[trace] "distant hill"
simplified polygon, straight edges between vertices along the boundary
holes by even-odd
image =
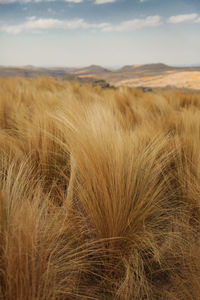
[[[30,66],[16,67],[4,67],[0,66],[0,76],[3,77],[7,77],[20,76],[29,77],[43,75],[55,77],[62,77],[66,74],[69,74],[69,72],[64,69],[56,68],[57,69],[43,68]]]
[[[24,66],[18,67],[0,66],[0,77],[4,77],[23,76],[27,77],[38,76],[50,76],[58,78],[62,78],[66,80],[77,80],[81,82],[90,82],[93,84],[99,84],[105,86],[107,81],[109,84],[119,86],[117,85],[123,84],[132,86],[134,80],[134,85],[139,86],[139,85],[146,86],[150,85],[150,79],[151,81],[151,87],[154,83],[152,81],[156,80],[160,85],[158,79],[167,76],[167,82],[176,74],[180,75],[173,78],[180,78],[184,83],[184,77],[187,86],[189,86],[188,80],[190,81],[192,80],[198,83],[199,82],[200,66],[180,67],[169,66],[162,63],[151,63],[153,64],[135,65],[130,65],[117,69],[108,69],[97,65],[93,65],[85,67],[78,68],[56,67],[47,67],[49,68],[31,66],[31,65]],[[165,83],[164,79],[162,84],[166,84]]]
[[[155,63],[153,64],[135,65],[131,65],[125,66],[118,70],[116,71],[119,72],[131,72],[146,71],[150,71],[157,72],[155,71],[161,72],[171,70],[173,67],[167,65],[162,63],[159,63],[155,64]]]
[[[111,71],[107,69],[100,66],[94,65],[82,68],[77,68],[53,67],[51,68],[37,67],[29,65],[28,66],[14,67],[4,66],[0,66],[0,76],[4,77],[17,76],[26,76],[43,75],[47,75],[55,77],[61,77],[66,75],[67,74],[76,75],[76,76],[80,75],[99,74],[111,72]]]
[[[97,65],[91,65],[91,66],[78,69],[76,69],[71,73],[78,75],[82,75],[95,74],[99,74],[111,72],[111,71],[107,69]]]
[[[119,69],[109,69],[96,65],[92,65],[87,67],[79,68],[55,67],[47,68],[41,67],[37,67],[30,65],[17,67],[4,66],[0,66],[0,76],[4,77],[17,76],[27,76],[46,75],[56,77],[62,77],[70,74],[71,75],[79,76],[86,75],[97,75],[101,76],[112,77],[128,76],[128,77],[141,74],[144,75],[152,74],[156,74],[169,71],[195,71],[199,70],[200,72],[200,67],[177,67],[169,66],[165,64],[161,63],[154,64],[134,65],[125,66]]]

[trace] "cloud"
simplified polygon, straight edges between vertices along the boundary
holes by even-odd
[[[17,2],[14,0],[0,0],[0,4],[7,4]]]
[[[102,23],[98,24],[88,23],[83,19],[82,19],[60,20],[51,18],[45,19],[38,19],[34,16],[27,18],[27,21],[21,24],[13,25],[5,25],[0,28],[1,31],[11,34],[19,34],[23,32],[33,32],[36,30],[58,29],[68,30],[81,29],[91,29],[89,28],[96,29],[94,28],[103,30],[102,29],[109,26],[111,24],[107,23]]]
[[[95,4],[99,5],[102,4],[109,3],[113,3],[117,1],[115,0],[95,0]]]
[[[11,34],[19,34],[23,32],[34,32],[39,30],[58,29],[68,30],[81,29],[98,29],[103,32],[108,32],[113,31],[117,32],[132,31],[142,28],[147,27],[155,27],[161,25],[161,16],[150,16],[143,19],[135,19],[123,22],[117,25],[113,25],[109,23],[89,23],[82,19],[81,18],[77,19],[61,20],[54,18],[37,18],[34,16],[28,17],[24,23],[12,25],[3,25],[0,29],[2,31]]]
[[[103,28],[103,31],[113,31],[120,32],[129,31],[133,31],[141,28],[148,27],[155,27],[161,25],[161,17],[159,16],[149,16],[143,19],[134,19],[122,22],[118,25],[114,25],[106,26]]]
[[[192,21],[196,19],[198,15],[195,13],[191,14],[185,14],[181,15],[171,16],[168,20],[169,23],[173,23],[175,24],[185,22]]]
[[[0,4],[8,4],[17,2],[22,3],[36,2],[47,1],[52,1],[50,0],[0,0]]]
[[[42,2],[54,2],[57,0],[0,0],[0,4],[8,4],[16,2],[23,3],[28,3],[33,2],[37,3]],[[80,3],[84,1],[85,0],[64,0],[65,2],[76,3]]]
[[[0,0],[0,4],[8,4],[16,2],[23,3],[28,3],[32,2],[36,3],[43,2],[54,2],[57,0]],[[112,3],[116,2],[118,0],[93,0],[95,4],[99,4]],[[81,3],[85,1],[86,0],[63,0],[64,2],[71,3]]]
[[[30,16],[32,17],[27,17],[27,20],[32,21],[36,19],[36,16]]]
[[[80,3],[84,1],[82,0],[63,0],[66,2],[76,3]]]
[[[43,29],[58,28],[61,26],[62,22],[62,21],[55,19],[36,19],[33,17],[31,17],[27,19],[27,21],[21,24],[15,25],[6,25],[2,27],[1,26],[1,30],[7,33],[14,34],[18,34],[24,31],[31,31],[29,30]]]
[[[0,0],[0,4],[8,4],[17,2],[22,3],[38,2],[45,1],[53,1],[51,0]]]
[[[200,23],[200,17],[198,17],[195,21],[195,23]]]

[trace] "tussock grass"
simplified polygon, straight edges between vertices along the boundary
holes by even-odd
[[[103,90],[99,87],[94,87],[61,81],[43,77],[31,79],[18,78],[0,79],[0,299],[15,300],[59,300],[89,299],[150,300],[197,300],[200,296],[200,151],[200,95],[175,91],[147,93],[134,89],[124,88]]]

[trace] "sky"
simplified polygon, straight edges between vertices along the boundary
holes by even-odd
[[[171,65],[187,65],[200,64],[200,0],[0,0],[0,65],[21,66],[27,65],[44,66],[78,67],[94,64],[109,67],[117,67],[125,65],[153,63],[161,62]]]

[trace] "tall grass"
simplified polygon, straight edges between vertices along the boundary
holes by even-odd
[[[28,80],[23,78],[0,79],[0,299],[15,300],[59,300],[89,299],[150,300],[197,300],[200,296],[200,113],[200,95],[175,91],[163,91],[148,93],[124,87],[103,90],[101,88],[42,77]]]

